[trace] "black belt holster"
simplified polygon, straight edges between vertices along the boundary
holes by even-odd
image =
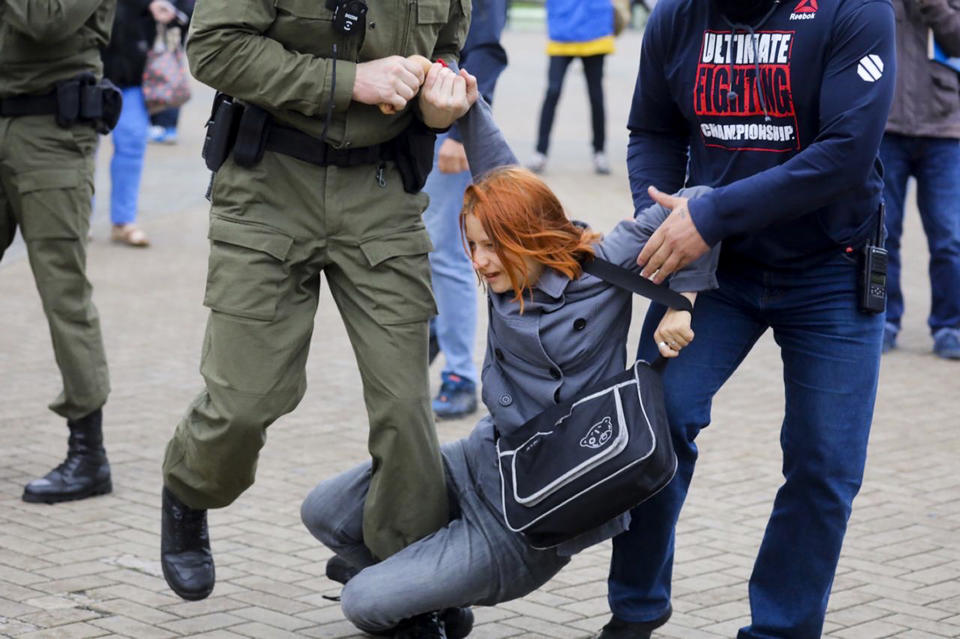
[[[392,148],[392,155],[402,180],[405,191],[412,194],[418,193],[422,190],[433,167],[434,152],[436,139],[436,133],[430,129],[418,119],[414,118],[409,126],[395,138],[388,143]]]
[[[229,155],[235,143],[243,109],[242,105],[237,104],[230,96],[218,92],[215,97],[210,117],[207,122],[205,138],[201,153],[207,167],[212,171],[216,172]]]
[[[58,126],[68,128],[78,123],[91,123],[98,133],[105,134],[110,132],[116,125],[122,109],[122,93],[107,78],[98,82],[92,73],[83,73],[73,78],[57,83],[53,91],[47,94],[14,96],[0,100],[0,117],[18,117],[30,115],[55,115]]]

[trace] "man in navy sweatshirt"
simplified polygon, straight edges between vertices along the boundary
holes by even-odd
[[[858,309],[858,257],[878,229],[883,180],[877,154],[894,88],[894,15],[890,0],[660,0],[647,25],[631,114],[628,165],[635,206],[640,211],[654,200],[673,210],[638,258],[646,275],[660,281],[722,240],[718,290],[700,295],[692,318],[697,337],[665,371],[666,402],[679,462],[677,477],[658,496],[633,511],[633,528],[615,539],[608,595],[614,618],[604,628],[600,639],[645,638],[669,617],[675,526],[697,459],[696,435],[709,424],[711,399],[764,332],[771,327],[783,359],[786,406],[780,433],[785,481],[778,492],[749,583],[751,623],[739,631],[738,639],[819,638],[852,501],[861,483],[877,384],[884,316]],[[663,309],[650,309],[639,355],[648,360],[657,355],[652,335]],[[666,196],[688,183],[713,186],[715,190],[695,200]]]

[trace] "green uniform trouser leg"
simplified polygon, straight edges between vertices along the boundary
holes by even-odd
[[[109,381],[98,313],[92,302],[92,288],[86,276],[86,237],[90,222],[96,134],[89,125],[79,125],[66,129],[57,126],[52,116],[27,116],[15,118],[0,118],[0,257],[12,240],[17,226],[21,229],[51,335],[56,359],[63,380],[63,390],[49,408],[69,420],[79,419],[101,407],[108,397]]]
[[[165,485],[191,508],[225,507],[253,483],[258,455],[270,423],[296,406],[305,391],[305,366],[318,300],[321,272],[326,275],[357,356],[369,421],[369,447],[375,470],[365,508],[365,543],[377,557],[386,557],[447,523],[447,507],[443,467],[430,407],[427,367],[427,320],[435,313],[427,257],[431,246],[420,216],[426,197],[405,194],[393,164],[387,164],[385,186],[378,186],[376,166],[320,168],[268,151],[259,165],[247,171],[228,161],[216,176],[210,227],[211,251],[205,304],[211,308],[200,368],[207,386],[193,403],[168,445],[164,466]]]

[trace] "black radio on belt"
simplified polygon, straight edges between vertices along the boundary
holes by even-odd
[[[860,262],[859,293],[859,308],[862,312],[874,314],[884,312],[887,298],[887,290],[886,281],[887,277],[888,255],[884,246],[884,206],[881,202],[879,213],[878,227],[875,236],[869,240],[863,249]]]
[[[365,0],[326,0],[326,9],[333,11],[333,27],[336,32],[346,35],[362,34],[365,30],[365,18],[368,8]]]

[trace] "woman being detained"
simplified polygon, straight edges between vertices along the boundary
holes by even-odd
[[[341,600],[344,615],[361,630],[396,637],[466,637],[472,626],[471,605],[492,605],[527,595],[551,579],[579,551],[624,531],[630,522],[626,513],[589,532],[549,550],[536,550],[506,527],[502,513],[494,427],[502,434],[517,428],[542,411],[588,387],[624,371],[632,300],[629,292],[582,271],[580,261],[595,255],[638,273],[637,256],[645,243],[669,212],[657,204],[618,224],[606,237],[572,223],[548,185],[517,163],[484,102],[480,100],[458,123],[475,181],[465,193],[461,225],[473,264],[488,293],[489,317],[486,354],[482,372],[482,399],[489,412],[466,438],[442,446],[453,518],[446,526],[377,564],[362,541],[362,511],[372,468],[368,462],[319,484],[302,504],[302,519],[312,534],[338,555],[330,564],[349,565]],[[669,285],[693,301],[697,292],[714,288],[717,247],[673,276]],[[690,312],[667,310],[655,334],[662,356],[673,357],[693,339]],[[706,192],[703,186],[682,191],[687,198]]]

